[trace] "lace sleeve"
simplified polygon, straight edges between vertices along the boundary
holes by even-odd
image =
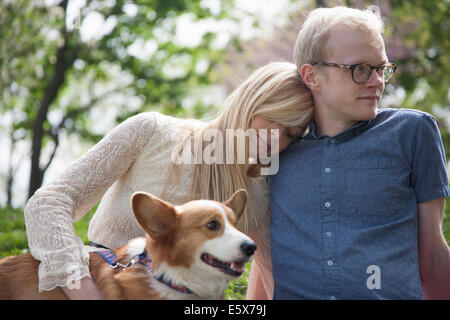
[[[51,290],[58,286],[64,287],[73,281],[89,276],[89,255],[80,239],[76,236],[73,223],[83,217],[90,208],[97,203],[106,191],[132,164],[149,141],[156,121],[153,113],[142,113],[127,120],[115,128],[97,144],[67,168],[58,179],[39,189],[28,202],[24,211],[28,240],[31,253],[33,257],[40,261],[39,270],[39,291]]]

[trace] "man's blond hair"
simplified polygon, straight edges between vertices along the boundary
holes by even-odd
[[[331,8],[319,8],[314,10],[309,13],[299,33],[295,44],[294,53],[294,61],[299,71],[305,63],[321,62],[326,59],[328,52],[327,47],[327,43],[332,31],[339,26],[343,26],[349,28],[350,30],[363,31],[382,34],[384,30],[384,25],[380,16],[370,10],[362,10],[344,7],[335,7]]]

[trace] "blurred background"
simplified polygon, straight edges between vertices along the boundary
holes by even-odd
[[[53,179],[71,162],[84,153],[118,123],[139,112],[152,111],[183,117],[210,118],[216,114],[228,94],[256,68],[270,61],[292,61],[292,53],[297,33],[308,11],[316,7],[341,5],[374,10],[380,13],[386,25],[385,38],[388,58],[399,65],[397,72],[386,88],[381,106],[413,108],[430,112],[437,118],[449,159],[450,145],[449,127],[450,99],[450,0],[373,1],[355,0],[340,1],[324,0],[98,0],[0,0],[0,256],[19,252],[26,247],[22,211],[27,199],[43,184]],[[449,241],[449,225],[447,217],[443,229]]]

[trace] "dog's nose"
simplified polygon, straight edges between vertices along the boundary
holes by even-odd
[[[242,243],[240,247],[242,250],[248,257],[252,256],[257,248],[256,244],[254,242],[248,241],[246,241]]]

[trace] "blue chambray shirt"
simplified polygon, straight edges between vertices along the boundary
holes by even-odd
[[[333,137],[318,135],[312,122],[309,133],[280,154],[280,171],[270,178],[271,226],[271,239],[273,274],[275,283],[274,299],[423,299],[418,262],[418,229],[417,204],[449,195],[445,155],[439,131],[434,118],[429,114],[413,110],[401,109],[380,109],[374,120],[361,122]]]

